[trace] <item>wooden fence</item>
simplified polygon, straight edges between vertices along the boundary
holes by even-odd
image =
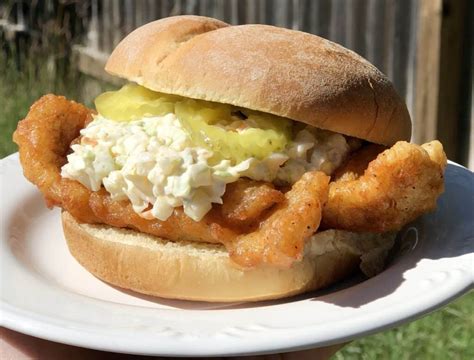
[[[449,158],[474,167],[474,124],[470,116],[472,100],[471,87],[473,2],[467,0],[146,0],[89,0],[86,33],[81,45],[74,46],[78,66],[81,71],[94,77],[111,82],[118,81],[103,72],[105,61],[112,50],[124,36],[140,25],[163,17],[182,14],[194,14],[214,17],[231,24],[256,23],[265,23],[310,32],[340,43],[365,57],[373,63],[391,79],[399,93],[404,97],[414,122],[413,141],[421,143],[438,137],[444,144]],[[84,1],[79,5],[83,11]]]

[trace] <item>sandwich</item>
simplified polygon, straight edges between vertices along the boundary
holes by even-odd
[[[376,68],[354,52],[315,35],[266,25],[232,26],[208,17],[178,16],[155,21],[138,28],[122,40],[111,54],[104,70],[128,82],[120,89],[97,96],[94,110],[60,96],[48,94],[35,102],[14,133],[24,174],[43,193],[48,207],[60,206],[64,234],[71,253],[89,272],[112,285],[163,298],[223,302],[277,299],[326,287],[360,270],[370,277],[382,271],[398,230],[421,215],[435,209],[437,199],[443,191],[446,156],[438,140],[420,145],[410,144],[411,122],[407,107],[387,78]]]

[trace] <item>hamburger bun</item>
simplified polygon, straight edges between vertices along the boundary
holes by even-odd
[[[242,270],[232,263],[223,245],[188,242],[173,242],[149,235],[126,229],[121,229],[106,225],[95,225],[79,223],[72,215],[64,211],[62,215],[63,230],[71,253],[81,265],[98,278],[117,286],[146,294],[165,298],[217,302],[253,301],[282,298],[325,287],[350,275],[360,266],[363,271],[371,275],[381,270],[389,249],[393,244],[393,239],[382,236],[367,236],[344,231],[328,230],[314,235],[308,245],[303,259],[287,269],[264,267],[247,270]]]
[[[162,19],[142,26],[123,39],[110,56],[105,69],[111,74],[137,83],[152,90],[164,93],[227,104],[282,116],[320,128],[389,146],[400,140],[410,140],[411,122],[406,106],[388,79],[370,63],[355,53],[339,45],[317,36],[297,31],[265,25],[251,25],[231,26],[215,19],[195,16],[178,16]]]
[[[353,52],[320,37],[296,31],[264,25],[231,26],[215,19],[195,16],[178,16],[152,22],[132,32],[113,50],[105,69],[111,74],[134,82],[158,92],[231,105],[284,117],[320,128],[385,145],[410,138],[411,124],[407,108],[386,77],[371,64]],[[147,294],[166,298],[222,302],[266,300],[285,297],[325,287],[353,273],[359,266],[371,275],[381,269],[392,242],[375,235],[368,236],[333,230],[324,231],[313,235],[306,245],[304,257],[288,268],[261,267],[243,270],[231,261],[224,245],[187,242],[173,242],[135,231],[104,225],[81,224],[65,211],[62,216],[65,236],[72,255],[95,276],[114,285]]]

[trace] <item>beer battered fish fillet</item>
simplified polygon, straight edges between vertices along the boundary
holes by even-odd
[[[20,158],[25,176],[41,190],[49,207],[58,206],[69,212],[80,222],[106,224],[117,227],[125,227],[172,240],[189,240],[213,243],[223,243],[228,249],[233,260],[244,267],[252,267],[264,264],[286,267],[302,256],[306,239],[318,229],[320,221],[325,228],[378,232],[397,230],[420,215],[435,208],[436,199],[443,190],[443,173],[446,163],[446,157],[440,143],[436,141],[420,146],[401,141],[388,150],[378,145],[369,145],[353,154],[349,162],[338,170],[329,184],[329,177],[317,172],[308,172],[285,194],[274,188],[273,184],[243,179],[227,186],[222,205],[214,205],[211,211],[200,221],[196,222],[186,216],[181,208],[176,208],[173,214],[165,221],[144,218],[135,213],[128,201],[113,201],[104,188],[97,192],[91,191],[78,182],[60,177],[61,167],[65,164],[71,143],[80,135],[80,131],[92,118],[92,111],[81,105],[59,96],[48,95],[35,102],[26,118],[20,122],[13,138],[19,146]]]
[[[241,228],[246,228],[258,222],[259,218],[263,211],[269,208],[274,204],[282,202],[285,198],[283,193],[275,189],[271,183],[256,181],[245,178],[242,178],[235,182],[228,184],[223,199],[223,203],[221,207],[222,214],[229,223]]]
[[[361,232],[379,232],[396,231],[419,216],[436,208],[436,200],[444,190],[444,171],[447,161],[442,145],[439,141],[433,141],[422,146],[401,141],[396,143],[393,147],[382,152],[372,161],[379,148],[375,144],[359,151],[359,155],[355,154],[354,159],[338,170],[338,175],[335,181],[330,183],[328,201],[323,212],[322,227],[327,228],[333,228]],[[369,163],[365,171],[360,170],[366,167],[364,163]]]
[[[234,261],[245,267],[253,267],[263,263],[270,263],[282,267],[288,267],[296,260],[301,260],[306,241],[318,228],[321,220],[322,210],[327,198],[329,177],[322,172],[313,171],[304,174],[285,195],[285,201],[277,205],[266,219],[261,222],[257,230],[248,234],[241,235],[227,246]]]
[[[241,179],[227,188],[226,195],[227,201],[222,207],[216,205],[201,221],[196,222],[186,216],[181,208],[176,208],[173,214],[165,221],[144,218],[135,213],[128,201],[113,201],[104,188],[97,192],[91,191],[78,182],[60,177],[61,168],[66,162],[66,157],[71,144],[80,134],[80,130],[91,120],[92,111],[81,105],[60,96],[46,95],[33,104],[26,118],[19,123],[13,139],[19,146],[20,160],[26,177],[41,190],[49,207],[58,206],[72,214],[79,222],[106,224],[118,227],[127,227],[171,240],[189,240],[213,243],[222,243],[236,251],[240,247],[232,242],[244,234],[244,230],[250,225],[257,227],[260,222],[267,223],[261,215],[274,205],[285,201],[285,196],[279,191],[274,189],[272,184]],[[314,224],[320,221],[307,217],[300,222],[297,218],[293,224],[316,231]],[[301,254],[295,254],[295,250],[289,246],[289,258],[298,258]],[[273,258],[261,256],[259,261],[272,264]],[[292,232],[287,232],[285,241],[292,242]],[[292,194],[301,192],[302,187],[296,183],[295,190]],[[298,251],[303,252],[303,247],[299,246]],[[325,198],[328,194],[320,194]]]
[[[66,155],[69,150],[71,142],[78,137],[80,131],[92,118],[92,111],[80,104],[66,100],[63,96],[46,95],[34,103],[25,119],[19,122],[13,138],[19,147],[19,155],[25,177],[31,182],[37,186],[44,196],[48,207],[59,206],[68,211],[77,219],[82,222],[93,223],[100,222],[90,209],[89,204],[90,191],[78,182],[60,177],[60,168],[66,163]]]

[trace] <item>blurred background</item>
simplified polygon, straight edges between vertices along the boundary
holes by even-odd
[[[472,114],[473,48],[474,1],[468,0],[155,0],[45,0],[28,1],[0,0],[0,159],[16,151],[16,147],[10,139],[18,120],[24,117],[31,103],[43,94],[50,93],[62,94],[91,106],[95,96],[106,90],[116,88],[122,82],[104,73],[103,67],[111,51],[124,36],[140,25],[163,17],[184,14],[194,14],[215,17],[231,24],[264,23],[310,32],[340,43],[367,58],[391,79],[399,93],[404,97],[413,120],[413,142],[421,143],[436,138],[442,141],[450,159],[474,169],[474,123]],[[474,294],[471,293],[436,313],[402,327],[353,342],[335,355],[334,359],[463,359],[474,358]]]

